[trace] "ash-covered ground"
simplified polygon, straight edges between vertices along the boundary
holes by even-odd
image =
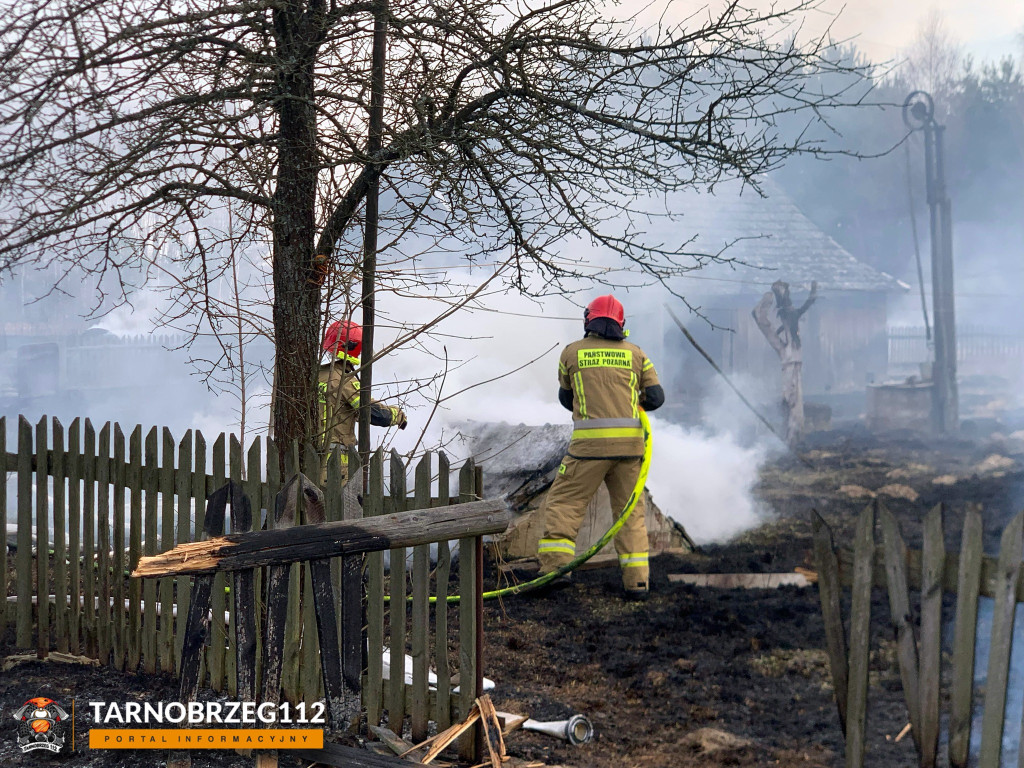
[[[811,467],[788,455],[764,468],[756,492],[769,516],[763,525],[726,544],[705,547],[699,555],[663,555],[652,561],[652,597],[645,603],[624,602],[619,596],[616,569],[578,571],[575,586],[547,597],[517,597],[487,605],[485,620],[486,675],[498,683],[492,697],[498,709],[550,721],[581,712],[593,721],[598,735],[590,745],[573,746],[544,735],[517,731],[506,740],[513,767],[537,763],[585,768],[724,766],[842,766],[842,741],[825,654],[824,634],[816,589],[787,587],[777,590],[718,590],[669,584],[667,574],[681,572],[784,572],[810,564],[810,509],[818,510],[835,530],[838,543],[849,541],[855,517],[876,493],[897,516],[910,546],[919,546],[922,515],[940,500],[950,505],[946,523],[947,548],[956,549],[965,504],[984,503],[987,551],[994,553],[1002,526],[1024,501],[1024,435],[1005,429],[967,438],[932,440],[838,430],[811,436],[801,453]],[[158,766],[165,754],[81,752],[53,757],[20,756],[14,742],[13,710],[30,696],[85,700],[128,696],[173,699],[178,685],[166,677],[130,675],[70,665],[31,663],[0,674],[0,765]],[[886,595],[877,589],[874,597],[868,760],[873,768],[905,766],[916,762],[911,738],[895,739],[907,721],[894,651],[893,632]],[[195,766],[243,766],[253,762],[232,753],[196,753]],[[13,653],[8,635],[0,653]]]

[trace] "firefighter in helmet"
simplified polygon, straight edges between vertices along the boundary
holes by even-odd
[[[342,465],[347,476],[347,449],[356,446],[356,428],[360,403],[359,382],[354,369],[359,365],[362,348],[362,329],[357,323],[347,320],[333,322],[327,329],[322,345],[323,352],[330,354],[330,359],[320,367],[318,380],[319,400],[329,454],[340,451]],[[407,419],[402,409],[396,406],[389,406],[373,400],[371,404],[370,423],[375,426],[407,428]]]
[[[585,337],[565,347],[559,361],[559,402],[573,413],[573,430],[569,447],[548,494],[545,505],[544,530],[537,549],[542,573],[549,573],[568,563],[575,555],[577,534],[588,504],[604,481],[608,489],[613,515],[623,511],[639,475],[645,445],[639,410],[653,411],[664,403],[664,395],[653,364],[639,347],[626,340],[624,307],[613,295],[596,297],[584,311]],[[645,599],[649,589],[648,542],[642,494],[629,518],[614,540],[626,597]],[[568,574],[551,583],[555,588],[572,583]]]

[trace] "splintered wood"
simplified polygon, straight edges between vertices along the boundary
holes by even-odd
[[[489,696],[485,695],[475,700],[481,714],[485,740],[492,768],[500,768],[502,763],[506,756],[506,752],[501,725]]]
[[[493,768],[501,768],[502,763],[508,761],[503,735],[502,723],[489,697],[485,695],[476,699],[466,719],[401,753],[401,757],[408,757],[413,753],[429,745],[429,749],[419,762],[423,764],[430,764],[440,753],[460,736],[475,725],[478,720],[482,722],[489,760],[481,765],[489,765]]]

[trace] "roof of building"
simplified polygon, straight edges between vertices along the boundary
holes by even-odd
[[[814,280],[823,291],[903,292],[910,289],[905,283],[858,260],[807,218],[778,185],[765,178],[758,178],[761,194],[753,186],[733,181],[717,185],[714,193],[686,191],[669,199],[673,220],[664,219],[651,229],[650,234],[662,234],[668,242],[685,238],[687,252],[718,257],[728,263],[710,263],[688,276],[675,279],[671,282],[683,295],[698,293],[708,295],[763,293],[777,280],[783,280],[796,289],[808,290]]]

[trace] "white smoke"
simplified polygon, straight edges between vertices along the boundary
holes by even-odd
[[[489,296],[485,309],[467,308],[437,327],[423,349],[409,349],[384,357],[375,367],[374,380],[383,386],[376,396],[383,399],[402,387],[386,383],[422,379],[443,369],[445,352],[451,369],[441,394],[442,398],[466,390],[440,404],[420,448],[442,445],[455,462],[468,454],[468,447],[449,440],[460,422],[475,421],[533,425],[570,423],[571,415],[557,402],[557,360],[562,347],[582,335],[581,305],[604,290],[596,289],[576,297],[576,303],[558,296],[539,303],[513,293]],[[771,453],[770,436],[756,429],[757,420],[732,392],[715,390],[704,406],[704,421],[715,429],[686,429],[652,414],[654,454],[647,484],[662,511],[683,525],[697,542],[723,541],[760,523],[766,513],[753,496],[759,469]],[[411,428],[391,436],[391,444],[403,453],[411,449],[434,406],[429,397],[421,392],[405,401]],[[384,311],[408,325],[428,320],[431,302],[387,298]],[[643,291],[622,296],[634,316],[646,305],[661,306],[653,289],[647,302]],[[645,339],[642,329],[631,339],[647,350],[658,366],[657,354],[671,354],[657,338]],[[754,381],[742,381],[743,390],[752,398],[760,394]],[[491,382],[474,386],[524,365],[520,370]],[[388,331],[382,328],[380,338],[388,339]]]
[[[722,542],[761,523],[766,513],[753,494],[753,489],[758,480],[759,469],[769,453],[762,444],[744,448],[730,432],[712,434],[699,429],[689,429],[659,420],[652,414],[653,456],[647,484],[655,502],[663,513],[680,523],[697,543]]]

